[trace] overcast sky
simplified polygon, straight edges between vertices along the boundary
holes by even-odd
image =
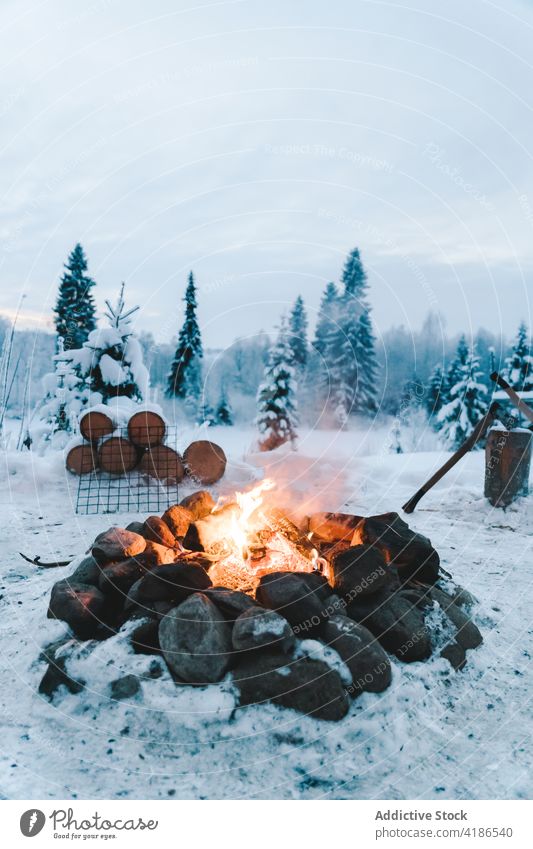
[[[482,326],[512,334],[521,317],[530,323],[533,265],[533,55],[533,3],[525,0],[411,0],[407,3],[354,0],[246,0],[206,3],[189,0],[2,1],[0,8],[0,191],[0,312],[12,315],[24,291],[23,325],[49,327],[61,266],[76,241],[81,241],[88,255],[99,309],[125,279],[128,301],[142,306],[137,323],[165,342],[179,328],[186,275],[193,268],[199,284],[200,318],[207,346],[227,345],[234,337],[271,329],[299,292],[303,294],[313,319],[326,281],[339,278],[345,253],[357,244],[368,271],[377,332],[397,323],[417,328],[430,308],[442,313],[450,332]]]

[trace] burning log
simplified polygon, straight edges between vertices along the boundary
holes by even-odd
[[[200,483],[206,485],[215,484],[224,474],[227,462],[225,454],[221,447],[214,443],[206,440],[199,440],[191,443],[184,453],[184,461],[185,467],[189,475]]]
[[[184,546],[190,549],[225,556],[232,551],[231,534],[233,523],[238,521],[241,514],[241,509],[237,503],[230,503],[191,524],[184,539]]]
[[[142,448],[149,448],[160,445],[163,441],[166,431],[166,425],[164,420],[159,414],[147,410],[143,410],[136,413],[129,419],[128,428],[128,435],[131,442],[135,445]]]
[[[101,444],[98,450],[98,463],[101,469],[110,474],[123,475],[131,471],[137,466],[139,458],[138,449],[128,440],[122,437],[110,437]]]
[[[529,476],[531,461],[532,438],[533,434],[527,430],[514,430],[508,431],[494,428],[489,432],[486,445],[485,485],[484,492],[485,496],[494,507],[506,507],[518,497],[527,495],[529,490]]]
[[[184,466],[180,455],[170,447],[162,445],[155,445],[145,452],[141,459],[139,467],[140,472],[158,480],[168,482],[179,482],[183,479],[185,472]]]
[[[333,513],[327,512],[313,514],[309,519],[309,530],[314,536],[318,536],[323,541],[332,543],[343,540],[350,541],[356,528],[360,522],[362,517],[350,514],[335,512]]]
[[[86,412],[81,418],[79,425],[81,435],[90,442],[94,442],[99,440],[104,437],[113,433],[115,426],[111,418],[106,414],[96,410]]]
[[[98,458],[95,452],[93,445],[89,443],[77,445],[69,449],[65,462],[67,470],[73,474],[80,476],[94,472],[98,467]]]

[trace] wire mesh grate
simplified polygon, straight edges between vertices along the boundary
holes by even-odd
[[[131,442],[129,428],[117,428],[109,438],[102,439],[97,445],[86,443],[83,447],[82,468],[91,470],[79,476],[76,503],[76,513],[86,515],[93,514],[123,512],[160,513],[179,501],[178,487],[184,472],[182,460],[177,450],[177,427],[167,427],[164,445],[159,443],[160,434],[156,425],[153,429],[145,426],[143,431],[144,441],[150,447],[141,447]]]

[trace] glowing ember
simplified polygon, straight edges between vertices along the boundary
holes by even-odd
[[[310,543],[305,535],[299,532],[296,526],[273,509],[264,504],[264,494],[274,488],[274,481],[267,479],[248,492],[237,492],[235,498],[237,509],[228,510],[228,506],[222,508],[226,513],[222,529],[224,545],[230,552],[211,567],[209,574],[214,584],[250,592],[254,589],[261,576],[273,571],[306,571],[323,570],[327,565]],[[219,516],[218,507],[212,515]]]

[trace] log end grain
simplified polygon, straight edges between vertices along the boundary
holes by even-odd
[[[226,456],[222,448],[218,445],[207,440],[200,440],[190,444],[184,453],[184,462],[187,473],[194,479],[200,483],[206,485],[216,483],[224,474],[227,461]]]

